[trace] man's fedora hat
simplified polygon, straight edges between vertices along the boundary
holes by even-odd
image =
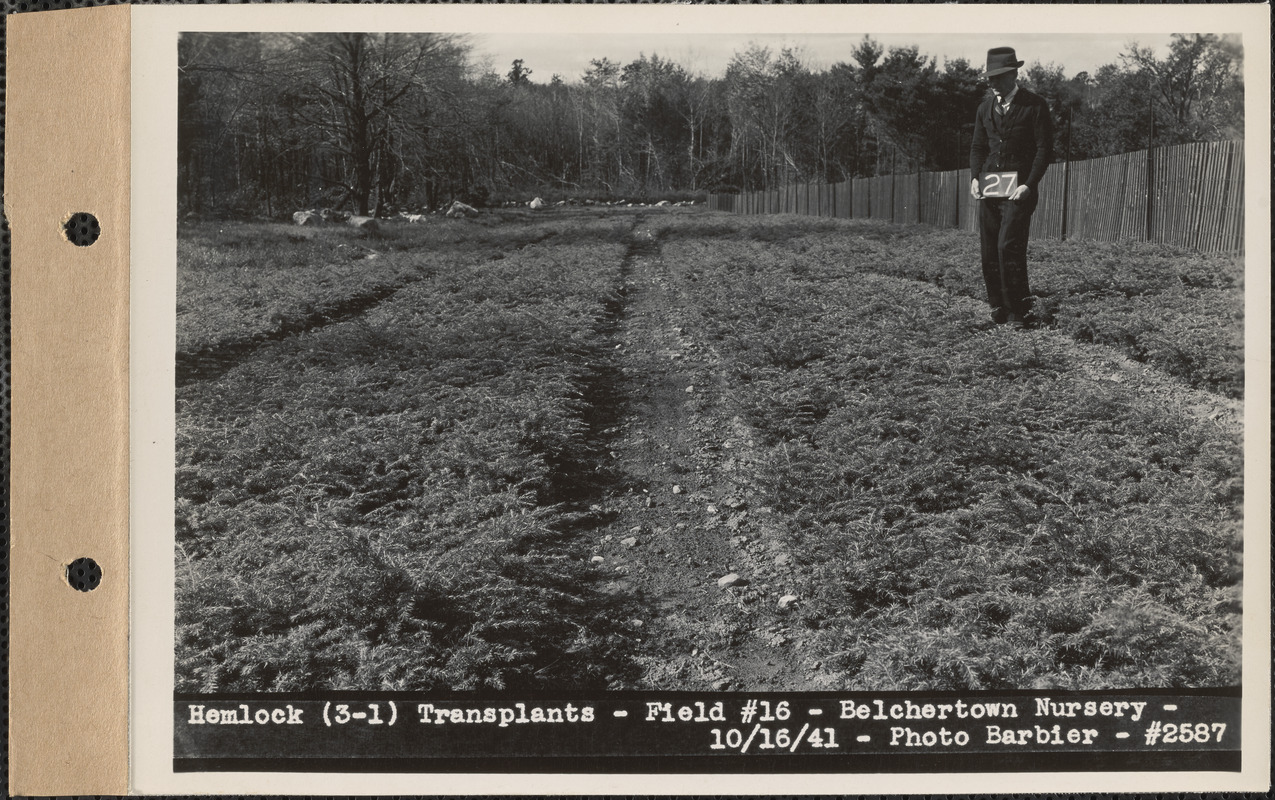
[[[981,77],[986,78],[1012,71],[1023,66],[1023,61],[1017,61],[1014,49],[1009,47],[997,47],[989,50],[987,57],[987,68]]]

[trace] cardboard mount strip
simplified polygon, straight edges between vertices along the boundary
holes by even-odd
[[[117,6],[13,15],[8,22],[5,208],[12,230],[12,467],[11,486],[10,793],[14,795],[125,794],[128,787],[128,457],[130,50],[130,7]],[[67,239],[62,225],[75,213],[92,213],[101,225],[100,239],[88,246],[76,246]],[[93,558],[103,569],[101,584],[92,591],[77,591],[66,580],[67,565],[81,557]]]

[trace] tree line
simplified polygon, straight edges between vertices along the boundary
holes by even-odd
[[[602,56],[576,78],[535,82],[531,67],[516,59],[505,73],[474,65],[472,45],[464,35],[429,33],[185,33],[179,41],[178,202],[184,212],[279,216],[300,208],[328,206],[370,215],[396,208],[434,208],[455,198],[477,205],[530,196],[645,197],[748,191],[798,181],[830,182],[902,171],[949,170],[967,166],[974,110],[987,90],[978,66],[958,58],[941,64],[913,47],[884,47],[867,36],[842,60],[826,68],[809,63],[798,50],[748,46],[733,55],[722,77],[708,77],[653,53],[623,64]],[[1060,65],[1034,63],[1022,72],[1023,83],[1048,99],[1055,116],[1057,158],[1086,159],[1144,148],[1243,136],[1242,51],[1230,37],[1174,34],[1166,57],[1132,43],[1111,65],[1069,76]]]

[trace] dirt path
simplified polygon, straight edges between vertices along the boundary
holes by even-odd
[[[605,574],[607,591],[638,600],[647,616],[630,621],[645,647],[637,657],[645,671],[645,687],[688,689],[814,689],[820,665],[805,653],[798,618],[801,598],[781,600],[792,591],[791,558],[768,531],[768,509],[758,506],[751,482],[751,450],[746,429],[724,404],[722,377],[715,372],[719,359],[686,331],[686,312],[674,272],[661,256],[658,242],[640,219],[635,227],[625,270],[625,299],[614,326],[616,417],[601,434],[614,476],[592,509],[606,523],[591,529],[594,566]],[[718,583],[734,573],[740,580],[732,585]]]

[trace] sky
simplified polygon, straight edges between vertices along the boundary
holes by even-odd
[[[793,46],[801,53],[803,63],[823,68],[846,60],[865,34],[602,34],[538,33],[533,35],[518,33],[472,33],[475,60],[489,59],[491,68],[501,74],[507,73],[514,59],[523,58],[525,68],[532,69],[531,81],[546,84],[556,72],[567,82],[578,80],[593,59],[605,57],[624,65],[643,54],[671,59],[692,72],[720,78],[733,54],[754,42],[776,51],[785,46]],[[916,45],[923,55],[935,57],[941,67],[946,59],[964,58],[977,67],[984,64],[988,48],[1005,45],[1015,47],[1019,60],[1060,65],[1068,77],[1083,71],[1092,72],[1104,64],[1115,63],[1130,42],[1155,48],[1160,57],[1167,53],[1168,34],[998,34],[986,36],[915,33],[904,34],[872,33],[872,38],[886,47]]]

